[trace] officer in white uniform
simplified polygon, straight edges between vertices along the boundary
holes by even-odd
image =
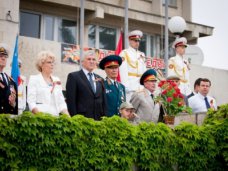
[[[130,99],[132,94],[136,91],[143,89],[143,86],[141,86],[139,81],[141,76],[146,70],[145,57],[145,55],[142,51],[141,53],[138,49],[140,44],[141,37],[142,39],[143,34],[140,30],[135,30],[129,33],[129,45],[130,45],[128,49],[124,49],[120,54],[120,57],[121,55],[123,61],[121,66],[120,67],[120,75],[121,83],[125,86],[126,90],[126,99],[128,103]]]
[[[188,95],[192,92],[190,88],[190,84],[189,71],[190,69],[188,61],[185,58],[184,60],[185,49],[187,46],[187,41],[185,37],[181,37],[176,39],[173,44],[173,48],[175,48],[176,54],[176,56],[170,58],[168,62],[168,76],[173,75],[175,75],[180,78],[180,83],[179,87],[181,91],[181,93],[187,96]]]

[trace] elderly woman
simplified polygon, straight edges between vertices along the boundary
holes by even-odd
[[[35,114],[39,112],[43,112],[52,114],[58,117],[59,113],[69,114],[67,108],[64,97],[62,92],[62,88],[61,83],[58,77],[52,76],[54,66],[55,58],[54,54],[52,52],[46,51],[42,51],[37,55],[36,67],[40,73],[37,75],[31,75],[28,84],[28,91],[27,100],[29,107],[30,110]]]

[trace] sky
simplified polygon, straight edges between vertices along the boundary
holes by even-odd
[[[228,0],[192,0],[192,22],[201,24],[214,27],[213,34],[212,36],[201,38],[198,39],[198,43],[197,46],[201,48],[204,54],[204,59],[203,66],[228,70],[228,42],[227,44],[228,38],[228,18],[227,20],[228,12]]]

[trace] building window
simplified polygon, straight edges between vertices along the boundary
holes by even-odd
[[[99,48],[102,49],[111,50],[115,50],[116,48],[116,29],[112,28],[102,27],[100,25],[99,30]]]
[[[145,53],[146,56],[147,52],[146,54],[147,50],[146,52],[147,44],[147,35],[143,34],[143,37],[141,39],[139,49],[140,51]]]
[[[172,45],[175,39],[174,37],[169,37],[168,54],[169,58],[173,56],[175,56],[175,51],[172,47]],[[164,37],[160,37],[160,50],[161,48],[160,55],[163,59],[165,55],[165,45],[164,41],[165,43],[165,38]]]
[[[20,35],[25,36],[39,38],[47,40],[55,41],[72,44],[76,44],[77,36],[77,22],[72,20],[66,19],[64,19],[60,17],[42,14],[35,14],[31,12],[27,12],[21,11],[20,14]]]
[[[88,46],[92,48],[95,48],[96,46],[96,40],[95,42],[96,38],[96,26],[94,25],[89,25],[88,30]]]
[[[32,13],[24,12],[20,12],[20,35],[25,36],[37,38],[40,38],[40,29],[41,15]]]
[[[54,40],[54,17],[50,16],[45,16],[44,19],[45,24],[44,22],[45,25],[45,40]]]
[[[74,21],[72,21],[64,19],[59,19],[58,26],[58,41],[61,42],[72,44],[76,44],[76,22]]]
[[[178,7],[177,6],[177,0],[168,0],[168,6]],[[164,6],[165,5],[165,1],[167,0],[163,0],[162,2]]]
[[[90,47],[102,49],[109,50],[114,50],[116,49],[116,45],[117,29],[115,28],[106,27],[102,26],[94,25],[89,25],[88,28],[88,46]]]

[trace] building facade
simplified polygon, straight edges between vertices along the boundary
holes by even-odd
[[[73,63],[69,63],[63,62],[63,45],[80,45],[79,39],[80,33],[80,0],[0,0],[0,42],[4,42],[10,45],[11,49],[11,57],[13,51],[16,35],[19,34],[19,57],[23,62],[23,68],[22,73],[27,77],[38,72],[35,67],[35,59],[37,54],[42,50],[50,50],[55,53],[57,57],[55,71],[55,75],[59,76],[63,83],[63,87],[65,90],[65,84],[68,73],[79,69],[80,65]],[[84,42],[83,47],[111,50],[115,50],[121,30],[124,30],[125,4],[125,0],[84,0],[85,15],[84,18]],[[146,56],[155,57],[163,57],[164,47],[164,35],[165,11],[164,0],[128,0],[129,5],[128,10],[128,25],[129,31],[139,29],[144,33],[140,48],[141,51],[145,52]],[[169,0],[169,17],[176,16],[182,16],[186,21],[187,27],[183,34],[188,40],[188,44],[196,44],[198,39],[205,36],[211,36],[213,32],[213,27],[203,25],[192,22],[191,15],[191,0]],[[170,33],[169,38],[170,45],[175,36]],[[6,69],[10,73],[10,63],[12,59],[9,58],[8,65]],[[103,75],[103,71],[97,69],[96,72]]]

